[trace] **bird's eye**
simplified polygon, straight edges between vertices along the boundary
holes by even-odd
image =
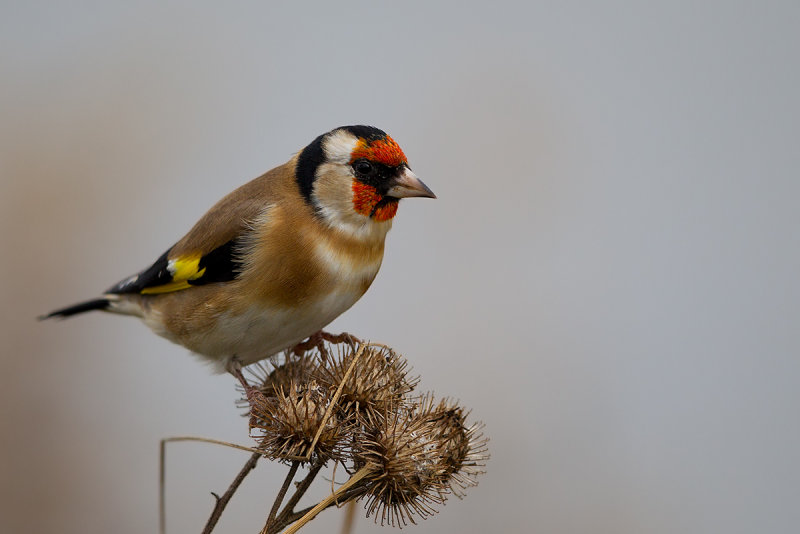
[[[364,160],[358,160],[354,165],[354,170],[358,173],[362,175],[368,175],[373,172],[373,168],[372,164],[368,161]]]

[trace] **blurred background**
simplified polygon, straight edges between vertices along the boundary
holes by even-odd
[[[800,357],[800,177],[800,63],[800,5],[796,2],[405,2],[231,3],[209,2],[2,2],[0,17],[0,215],[2,316],[0,374],[0,532],[155,532],[157,528],[157,450],[160,437],[191,434],[250,444],[231,377],[213,374],[187,351],[153,335],[138,321],[96,313],[62,322],[37,323],[36,315],[86,298],[150,264],[223,194],[285,160],[321,133],[343,124],[371,123],[392,134],[438,199],[403,201],[389,240],[383,268],[368,295],[330,327],[390,344],[407,357],[426,390],[457,398],[486,424],[492,458],[479,485],[409,532],[700,533],[795,532],[800,520]],[[249,454],[202,444],[174,444],[168,449],[168,533],[200,532],[213,505],[210,491],[223,492]],[[262,461],[223,514],[217,532],[258,532],[286,468]],[[309,533],[338,531],[343,512],[329,510],[306,527]],[[377,532],[380,528],[361,516],[355,532]],[[315,497],[330,491],[322,481]]]

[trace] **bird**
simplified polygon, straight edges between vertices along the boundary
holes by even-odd
[[[221,199],[178,241],[146,269],[122,280],[96,298],[45,314],[40,319],[65,318],[95,310],[140,318],[153,332],[188,349],[213,364],[219,372],[232,372],[301,344],[316,335],[363,296],[375,278],[382,263],[385,240],[402,198],[437,196],[413,173],[401,148],[385,131],[369,125],[340,126],[319,136],[288,161],[245,184]]]

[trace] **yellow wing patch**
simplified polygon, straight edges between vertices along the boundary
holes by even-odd
[[[167,269],[171,276],[171,281],[167,283],[155,286],[143,288],[140,294],[159,294],[183,290],[191,287],[190,281],[202,277],[206,270],[206,268],[199,269],[199,263],[201,259],[201,255],[195,255],[193,256],[180,257],[168,261]]]

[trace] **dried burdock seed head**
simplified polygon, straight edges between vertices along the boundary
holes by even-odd
[[[281,389],[287,390],[292,382],[299,385],[306,384],[311,380],[312,375],[318,364],[317,359],[313,353],[306,352],[298,356],[287,350],[283,355],[277,355],[268,361],[261,361],[246,368],[252,377],[250,383],[266,397],[276,397]],[[250,410],[250,403],[241,385],[237,384],[237,390],[243,395],[236,402],[237,406]],[[249,413],[245,415],[253,415]]]
[[[380,519],[381,524],[405,525],[409,522],[414,523],[414,515],[425,518],[436,512],[432,506],[443,502],[442,493],[446,489],[440,482],[444,476],[444,468],[439,459],[443,452],[427,417],[419,417],[406,407],[402,406],[387,414],[378,427],[365,429],[354,444],[354,456],[356,468],[366,465],[375,466],[372,472],[365,480],[367,517],[374,513],[376,522]]]
[[[432,395],[425,395],[411,405],[401,405],[389,413],[377,427],[365,427],[354,444],[355,467],[371,466],[373,470],[365,479],[367,517],[374,513],[376,522],[402,526],[414,522],[414,516],[425,518],[436,512],[433,506],[443,503],[450,492],[462,497],[464,488],[476,484],[475,480],[488,456],[484,441],[477,431],[481,426],[465,427],[463,409],[445,400],[436,405]]]
[[[441,400],[437,406],[433,408],[433,397],[428,395],[420,399],[417,409],[422,413],[428,414],[429,420],[435,426],[443,455],[441,460],[443,465],[441,484],[451,493],[462,499],[465,494],[464,489],[477,485],[477,476],[484,473],[485,464],[489,457],[487,444],[488,440],[481,432],[483,425],[482,421],[466,425],[467,414],[461,407],[447,399]]]
[[[291,380],[287,387],[282,387],[276,391],[274,396],[261,398],[252,406],[251,435],[260,440],[259,448],[264,450],[265,454],[271,458],[286,461],[297,460],[307,455],[320,428],[319,438],[313,450],[313,457],[327,459],[341,460],[342,441],[349,435],[348,428],[334,412],[326,419],[326,413],[330,400],[327,389],[321,387],[314,381],[303,384]]]
[[[259,449],[272,459],[293,463],[263,531],[276,534],[297,518],[292,509],[319,471],[330,460],[341,464],[352,477],[326,499],[304,512],[289,531],[294,532],[332,504],[364,499],[367,516],[373,516],[376,522],[401,526],[432,516],[451,494],[462,498],[467,487],[475,486],[489,456],[481,423],[466,424],[468,412],[451,400],[434,401],[433,395],[411,396],[419,378],[409,378],[406,361],[389,348],[374,343],[322,345],[320,339],[338,339],[337,335],[313,337],[268,364],[248,368],[255,380],[248,381],[238,374],[245,397],[241,402],[250,406],[250,435],[259,440]],[[312,462],[313,466],[284,511],[275,515],[295,475],[298,463]],[[253,469],[250,461],[244,469]]]
[[[375,424],[375,419],[388,412],[392,406],[399,406],[406,395],[412,391],[418,382],[418,378],[408,378],[407,362],[393,351],[384,347],[364,345],[354,348],[347,345],[339,345],[334,356],[322,362],[315,372],[315,377],[321,385],[328,388],[331,394],[341,387],[338,405],[345,418],[354,417],[358,420]],[[358,360],[348,376],[348,371],[357,355]]]
[[[285,362],[277,367],[270,373],[259,383],[258,387],[263,394],[268,397],[272,397],[277,396],[279,391],[287,389],[292,383],[301,385],[309,383],[317,366],[317,361],[315,357],[309,353],[305,353],[300,356],[287,355]]]

